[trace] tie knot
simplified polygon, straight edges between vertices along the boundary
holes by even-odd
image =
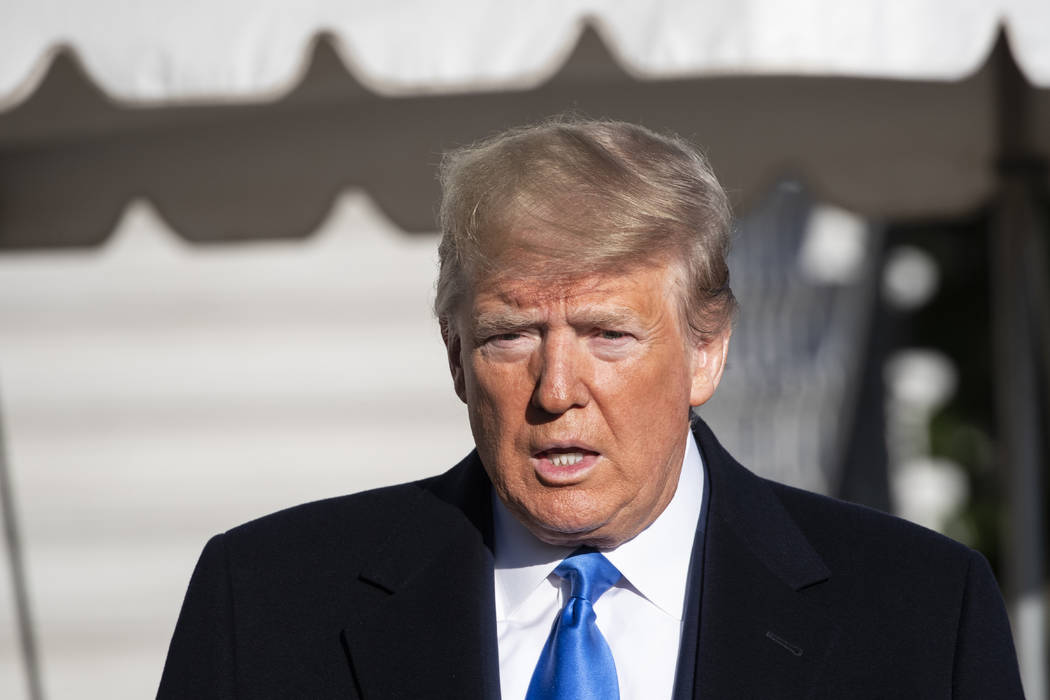
[[[585,552],[569,555],[555,570],[556,574],[570,583],[570,598],[583,598],[593,603],[619,580],[621,575],[617,568],[599,552]]]

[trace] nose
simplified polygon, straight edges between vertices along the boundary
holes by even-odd
[[[532,398],[532,406],[548,414],[559,415],[573,408],[585,406],[591,398],[585,376],[589,366],[585,352],[574,334],[551,333],[544,338],[539,355],[538,375]]]

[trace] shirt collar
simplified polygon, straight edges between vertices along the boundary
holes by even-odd
[[[681,620],[691,555],[702,504],[704,474],[701,456],[691,432],[688,437],[683,465],[674,496],[666,508],[648,528],[615,549],[603,553],[618,568],[632,588],[673,618]],[[496,618],[506,619],[551,575],[554,569],[574,548],[547,544],[534,537],[506,508],[493,492],[493,515],[495,559]]]

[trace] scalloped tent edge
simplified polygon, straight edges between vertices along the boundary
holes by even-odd
[[[948,81],[963,79],[983,66],[998,34],[1006,33],[1015,61],[1032,84],[1050,88],[1050,50],[1042,48],[1038,27],[1044,26],[1045,43],[1050,45],[1050,6],[1046,6],[1046,22],[1030,22],[1022,29],[1007,7],[985,20],[988,25],[973,31],[984,38],[971,40],[966,56],[941,57],[940,65],[929,67],[914,63],[905,68],[870,55],[865,62],[842,55],[821,57],[738,57],[697,53],[691,56],[663,59],[637,55],[610,19],[596,10],[563,17],[558,39],[534,62],[503,69],[499,76],[487,75],[482,67],[487,63],[513,64],[507,42],[489,48],[489,53],[503,52],[499,61],[460,61],[458,70],[446,67],[437,80],[411,75],[405,66],[377,68],[378,59],[364,60],[365,48],[348,32],[324,27],[321,21],[308,32],[290,41],[298,45],[294,58],[284,58],[282,68],[234,67],[234,57],[213,57],[214,75],[236,75],[241,83],[221,87],[196,85],[192,73],[174,50],[151,57],[150,64],[160,67],[140,68],[133,84],[127,76],[112,76],[95,59],[96,48],[68,40],[50,41],[36,50],[36,58],[23,67],[21,76],[5,80],[10,86],[0,94],[0,112],[11,110],[30,98],[46,78],[57,56],[64,53],[73,57],[100,92],[117,105],[132,107],[163,107],[185,105],[252,104],[279,100],[298,89],[309,68],[310,60],[319,42],[328,41],[357,82],[378,96],[397,97],[526,90],[540,86],[558,74],[586,30],[597,32],[622,71],[639,80],[665,80],[736,75],[774,76],[797,75]],[[416,64],[429,58],[417,49]],[[249,81],[242,76],[254,73]]]
[[[569,109],[590,115],[629,119],[699,139],[738,205],[754,199],[785,172],[804,180],[818,197],[866,215],[910,218],[971,211],[990,200],[999,177],[995,165],[1003,155],[1048,158],[1050,138],[1041,115],[1050,115],[1050,91],[1027,88],[1001,34],[989,60],[966,80],[954,82],[891,81],[866,78],[728,76],[644,82],[628,76],[597,32],[587,28],[555,77],[528,91],[381,98],[360,85],[327,39],[318,40],[300,82],[281,102],[132,109],[115,104],[93,86],[74,56],[59,53],[36,93],[18,108],[0,115],[0,190],[6,205],[0,212],[0,249],[98,244],[109,236],[121,209],[134,197],[148,198],[174,229],[186,240],[303,238],[318,227],[341,192],[359,186],[400,229],[410,232],[433,231],[438,188],[433,176],[438,153],[509,125]],[[1005,105],[1001,83],[1005,75],[1016,76],[1017,93],[1036,106],[1027,117],[1033,140],[1005,152],[997,137]]]

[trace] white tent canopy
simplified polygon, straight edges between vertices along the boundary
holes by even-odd
[[[13,107],[34,91],[58,47],[71,47],[95,82],[115,100],[137,103],[271,99],[295,87],[306,65],[310,45],[318,33],[329,34],[349,69],[361,83],[381,94],[396,95],[537,86],[556,72],[572,49],[584,25],[593,24],[626,71],[639,78],[693,77],[722,74],[859,76],[924,80],[957,80],[973,72],[984,62],[1000,28],[1005,25],[1013,54],[1029,82],[1050,87],[1050,4],[1037,0],[797,0],[787,3],[776,0],[668,0],[640,3],[629,0],[538,0],[528,3],[493,3],[483,0],[372,2],[365,0],[222,0],[141,1],[98,0],[88,3],[42,0],[30,4],[7,0],[0,29],[0,109]]]

